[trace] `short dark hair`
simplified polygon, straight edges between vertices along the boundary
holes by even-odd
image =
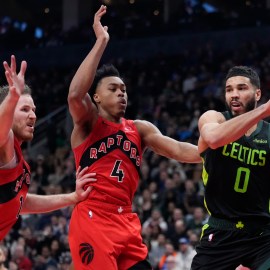
[[[228,72],[226,76],[226,82],[229,78],[237,76],[241,76],[249,78],[252,85],[253,85],[258,89],[260,89],[260,79],[258,74],[255,69],[252,68],[247,66],[233,66]]]
[[[9,86],[7,85],[3,85],[5,86],[1,86],[0,89],[0,104],[2,103],[8,94],[9,92]],[[31,95],[32,93],[32,92],[31,88],[27,85],[25,85],[24,89],[22,94],[27,94]]]
[[[96,93],[97,86],[99,83],[103,78],[112,76],[119,77],[120,79],[120,74],[116,67],[114,65],[110,64],[103,64],[96,72],[96,74],[93,82],[90,88],[90,93],[89,93],[94,103],[93,95]]]

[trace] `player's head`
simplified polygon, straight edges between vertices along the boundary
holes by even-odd
[[[117,69],[112,65],[104,65],[96,71],[96,75],[90,90],[90,94],[94,103],[96,104],[98,108],[100,113],[104,116],[113,121],[118,119],[118,118],[124,116],[127,104],[127,99],[126,86]]]
[[[12,128],[14,134],[19,141],[19,142],[28,141],[32,139],[33,137],[34,127],[36,120],[36,116],[35,112],[36,108],[33,99],[31,95],[31,90],[29,86],[27,85],[26,84],[23,92],[18,101],[14,112]],[[9,86],[3,86],[1,87],[0,88],[0,104],[4,101],[7,96],[9,92]]]
[[[0,104],[2,103],[7,96],[9,92],[9,86],[7,85],[3,85],[5,86],[1,86],[0,89]],[[25,87],[23,91],[22,95],[30,95],[30,97],[32,93],[31,88],[27,85],[25,85]]]
[[[253,68],[245,66],[235,66],[229,70],[226,76],[225,89],[225,94],[226,104],[227,108],[231,111],[234,116],[253,110],[257,106],[257,102],[260,100],[261,94],[260,85],[260,81],[259,77],[257,73]]]

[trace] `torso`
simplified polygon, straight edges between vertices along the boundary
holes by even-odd
[[[131,205],[134,194],[137,188],[142,154],[141,143],[141,138],[133,121],[122,118],[120,124],[110,122],[101,117],[99,117],[92,131],[83,143],[77,147],[73,149],[77,169],[79,165],[83,168],[89,165],[89,171],[97,173],[97,182],[91,184],[94,188],[90,194],[91,200],[96,201],[124,205]]]
[[[30,170],[29,166],[23,158],[21,149],[19,144],[15,139],[14,144],[18,163],[15,167],[7,169],[0,169],[0,214],[1,212],[0,221],[0,240],[4,238],[4,237],[12,227],[17,220],[19,216],[20,211],[25,200],[29,188],[30,182]]]
[[[244,136],[232,143],[216,149],[215,150],[208,148],[201,154],[204,160],[203,180],[205,185],[205,198],[206,206],[211,215],[221,218],[236,219],[240,217],[243,219],[253,219],[255,218],[270,219],[269,211],[270,185],[269,177],[270,173],[270,124],[264,121],[260,121],[256,129],[250,136]]]

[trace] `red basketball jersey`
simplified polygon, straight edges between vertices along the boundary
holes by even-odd
[[[76,165],[77,168],[79,165],[83,168],[89,165],[89,171],[96,173],[97,182],[90,184],[94,187],[90,195],[91,200],[97,200],[103,202],[120,205],[131,205],[138,183],[142,153],[141,144],[141,139],[137,129],[133,121],[122,118],[120,124],[116,123],[110,122],[101,117],[99,117],[92,131],[85,141],[80,145],[73,149]]]
[[[22,155],[21,147],[16,139],[14,139],[14,145],[18,161],[18,163],[16,167],[9,169],[0,169],[0,225],[0,240],[2,240],[15,223],[19,216],[21,209],[26,197],[29,188],[30,182],[30,170],[29,166],[24,159]]]

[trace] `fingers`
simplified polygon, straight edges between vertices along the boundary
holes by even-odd
[[[82,197],[85,198],[87,198],[90,193],[91,192],[93,188],[90,186],[82,193]]]
[[[80,201],[86,199],[92,190],[93,188],[91,185],[91,183],[93,183],[97,181],[96,177],[96,173],[91,172],[87,171],[89,170],[89,167],[86,167],[81,170],[81,166],[79,166],[76,172],[76,192],[79,199],[77,200]],[[87,189],[86,187],[87,185]]]
[[[9,90],[12,94],[16,94],[16,87],[14,86],[9,86]]]
[[[81,169],[81,167],[80,165],[76,171],[76,180],[78,177],[78,175]]]
[[[16,74],[16,59],[14,55],[12,55],[11,58],[11,63],[10,67],[9,65],[5,60],[3,63],[4,68],[6,72],[9,72],[10,76],[10,78]],[[24,77],[27,67],[27,63],[24,59],[21,63],[20,71],[19,74]]]
[[[97,11],[95,15],[100,16],[101,16],[106,13],[107,7],[108,6],[102,5],[101,5],[98,11]]]
[[[10,72],[6,71],[5,72],[5,76],[7,80],[9,87],[12,87],[13,85],[13,83]]]
[[[11,74],[12,73],[11,68],[10,68],[8,63],[5,61],[4,60],[3,64],[5,71],[10,73]]]
[[[11,69],[13,73],[16,73],[16,59],[14,55],[12,55],[11,58]]]
[[[79,166],[76,172],[76,178],[81,178],[85,176],[88,177],[93,177],[97,174],[95,172],[91,172],[85,173],[88,171],[89,167],[88,166],[84,167],[81,171],[81,166]]]
[[[86,181],[91,182],[92,182],[96,181],[96,177],[95,179],[96,173],[92,172],[88,172],[87,174],[88,168],[88,166],[84,168],[81,171],[81,166],[79,166],[76,172],[76,180],[82,182]]]
[[[95,182],[98,180],[93,176],[96,176],[92,174],[94,173],[91,173],[87,174],[82,177],[77,179],[77,183],[81,185],[82,186],[91,182]]]
[[[24,76],[27,68],[27,62],[26,61],[22,61],[21,63],[20,72],[19,71],[20,75]]]
[[[108,8],[104,5],[101,5],[101,6],[97,12],[95,13],[94,22],[100,21],[101,17],[106,13],[107,9]]]
[[[80,178],[85,172],[86,174],[87,169],[88,171],[88,166],[84,167],[81,171],[81,166],[79,166],[76,172],[76,178]]]

